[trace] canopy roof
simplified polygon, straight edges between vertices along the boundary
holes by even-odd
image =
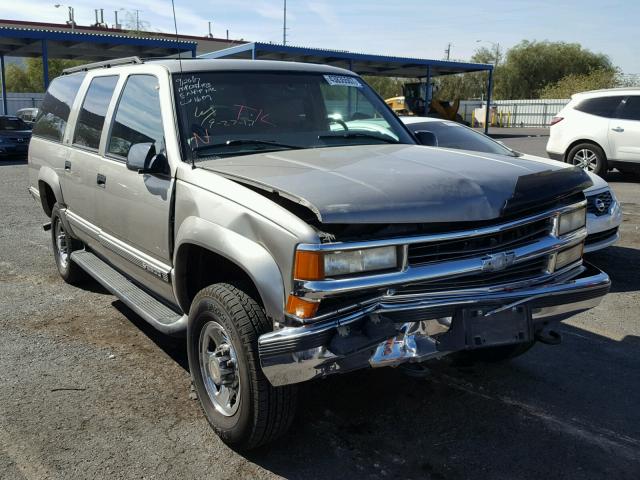
[[[189,52],[195,56],[197,43],[193,41],[187,41],[149,36],[126,35],[111,33],[90,33],[76,29],[64,31],[55,30],[0,26],[0,55],[22,57],[41,57],[95,61],[100,61],[132,56],[147,57],[167,56],[176,54],[180,52]]]
[[[486,64],[379,55],[374,55],[343,51],[292,46],[258,42],[252,42],[201,55],[204,58],[252,59],[265,60],[279,60],[326,64],[345,68],[361,75],[386,76],[392,76],[412,78],[431,77],[454,74],[493,70],[493,65]]]

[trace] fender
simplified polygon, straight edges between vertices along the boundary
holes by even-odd
[[[42,183],[46,183],[53,191],[56,201],[60,207],[60,217],[66,231],[72,235],[77,237],[66,216],[66,204],[65,204],[58,176],[54,169],[48,166],[42,165],[38,171],[38,189],[40,196],[41,205],[45,213],[47,212],[46,201],[46,195],[42,187]]]
[[[181,224],[176,235],[174,255],[174,268],[182,244],[193,244],[220,255],[240,267],[252,280],[260,296],[268,317],[275,321],[282,321],[284,317],[284,301],[285,295],[282,275],[275,261],[269,252],[261,245],[231,230],[198,217],[189,216]],[[174,296],[179,299],[177,282],[182,281],[174,276],[173,280]],[[189,311],[182,304],[183,311]]]
[[[43,208],[46,211],[44,202],[46,201],[46,196],[43,191],[41,185],[41,181],[49,185],[53,192],[57,202],[62,206],[64,203],[62,192],[58,175],[51,167],[43,165],[38,169],[38,189]]]

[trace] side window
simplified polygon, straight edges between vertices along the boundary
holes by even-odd
[[[86,73],[78,73],[59,77],[53,80],[48,89],[43,101],[33,129],[33,135],[45,138],[54,141],[61,142],[64,134],[71,108],[84,78]]]
[[[165,150],[164,134],[161,116],[158,81],[156,77],[151,75],[132,75],[127,80],[116,110],[115,119],[108,144],[108,153],[119,157],[126,158],[132,145],[140,143],[151,143],[155,145],[155,151],[159,153]]]
[[[119,77],[115,75],[111,76],[97,77],[92,80],[85,97],[78,118],[73,143],[77,145],[97,150],[99,146],[101,134],[105,119],[106,113]]]
[[[622,108],[617,118],[626,119],[640,121],[640,96],[629,96],[623,103]]]
[[[582,101],[574,108],[577,110],[590,114],[603,117],[612,118],[617,108],[625,97],[621,96],[611,96],[607,97],[603,97],[589,98]]]

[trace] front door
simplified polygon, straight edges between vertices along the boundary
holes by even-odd
[[[623,100],[616,113],[616,118],[612,118],[609,123],[609,141],[613,153],[612,160],[636,162],[640,162],[640,96],[630,96]]]
[[[171,257],[170,248],[170,205],[174,179],[168,174],[141,174],[127,168],[126,159],[132,145],[142,143],[152,143],[156,153],[166,154],[164,126],[161,115],[159,79],[153,74],[137,74],[127,77],[118,102],[113,113],[110,131],[105,145],[104,154],[99,170],[104,182],[101,195],[97,203],[99,226],[102,232],[102,242],[105,249],[104,253],[115,265],[159,294],[171,300],[172,294],[170,283]]]

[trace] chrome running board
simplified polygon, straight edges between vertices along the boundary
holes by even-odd
[[[156,299],[91,252],[82,250],[72,252],[70,259],[85,271],[136,313],[155,328],[168,335],[180,335],[186,331],[187,317],[175,311]]]

